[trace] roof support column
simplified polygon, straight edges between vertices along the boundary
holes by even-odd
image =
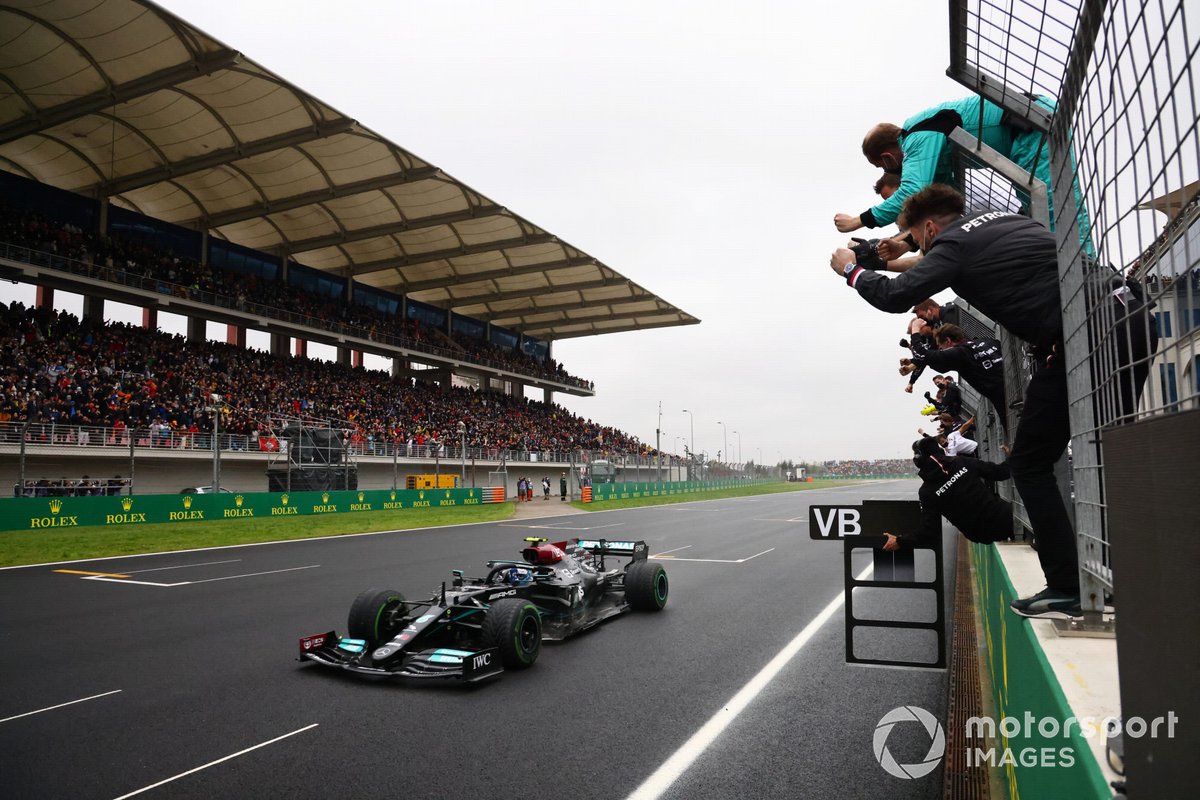
[[[246,345],[246,330],[245,326],[229,324],[227,327],[227,343],[244,349]]]
[[[83,319],[103,323],[104,319],[104,313],[105,303],[104,298],[90,295],[85,295],[83,299]]]
[[[207,321],[201,317],[195,317],[189,316],[187,319],[187,342],[192,343],[203,343],[206,341]]]
[[[107,196],[99,197],[98,204],[98,232],[103,235],[106,235],[108,231],[108,219],[110,202]]]
[[[270,333],[270,351],[273,356],[285,356],[289,355],[290,338],[288,335],[280,333]]]
[[[294,340],[294,356],[301,358],[307,358],[307,340],[296,338]]]
[[[209,262],[209,247],[210,239],[208,229],[206,228],[201,231],[200,252],[200,264],[203,266],[207,266]]]
[[[153,331],[158,329],[158,309],[154,307],[144,307],[142,310],[142,328]]]
[[[352,349],[344,346],[338,346],[336,349],[336,360],[339,365],[351,365]]]
[[[279,282],[286,285],[288,281],[288,273],[289,259],[287,253],[282,253],[280,257],[280,263]]]
[[[38,285],[36,289],[36,297],[35,304],[37,308],[43,308],[53,310],[55,290],[51,287]]]

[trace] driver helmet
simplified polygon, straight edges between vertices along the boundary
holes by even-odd
[[[530,571],[519,567],[512,567],[507,573],[505,579],[506,583],[513,586],[522,586],[528,584],[531,579]]]

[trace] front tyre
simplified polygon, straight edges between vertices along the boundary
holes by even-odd
[[[537,608],[532,602],[518,598],[503,598],[491,604],[482,625],[482,638],[486,645],[498,648],[502,664],[507,669],[523,669],[532,666],[539,654],[542,638],[541,618]]]
[[[645,611],[661,611],[665,606],[668,598],[669,584],[666,571],[661,564],[644,561],[630,563],[625,574],[625,592],[627,601],[633,609]]]
[[[364,639],[372,646],[382,642],[390,641],[399,628],[405,614],[405,600],[402,594],[396,590],[373,588],[360,593],[352,605],[348,617],[348,634],[349,638]]]

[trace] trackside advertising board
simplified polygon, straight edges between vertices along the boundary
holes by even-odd
[[[595,484],[591,487],[592,497],[591,502],[601,502],[609,500],[655,497],[681,494],[709,492],[723,489],[764,484],[770,482],[765,480],[731,480],[662,482],[632,482],[601,484]]]
[[[274,493],[138,495],[127,496],[14,498],[0,500],[0,530],[30,530],[93,526],[111,527],[157,523],[280,517],[448,507],[471,506],[504,501],[502,494],[482,488],[467,489],[383,490]]]

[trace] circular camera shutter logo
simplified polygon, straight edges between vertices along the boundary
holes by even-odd
[[[935,769],[942,760],[945,750],[945,737],[943,729],[937,719],[925,709],[914,706],[902,706],[894,709],[885,714],[878,723],[873,736],[873,750],[877,761],[884,770],[895,777],[903,779],[915,779],[923,777]],[[929,749],[921,762],[910,764],[899,764],[887,748],[887,740],[894,727],[900,722],[919,722],[929,735],[931,742]]]

